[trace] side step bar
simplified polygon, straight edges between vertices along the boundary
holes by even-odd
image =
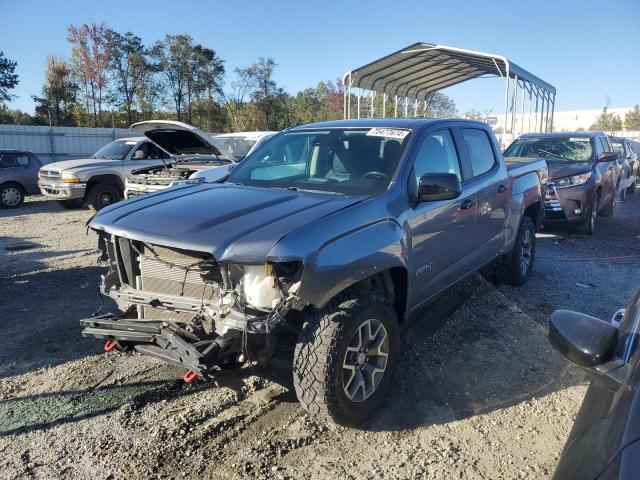
[[[97,317],[81,319],[80,323],[84,328],[81,334],[85,337],[103,338],[126,343],[132,343],[136,351],[187,368],[204,378],[208,377],[209,367],[213,364],[220,347],[219,337],[213,340],[203,341],[198,341],[196,337],[169,322],[155,321],[139,321],[122,319],[116,319],[111,313]],[[192,337],[192,341],[197,342],[198,347],[205,347],[202,351],[183,337]]]

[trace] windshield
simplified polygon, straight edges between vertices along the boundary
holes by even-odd
[[[589,162],[592,155],[592,149],[589,137],[555,137],[553,138],[520,138],[513,142],[507,149],[504,154],[505,157],[541,157],[548,161],[577,162]]]
[[[136,141],[126,140],[116,140],[109,143],[97,151],[91,158],[114,160],[123,160],[131,150],[137,143]]]
[[[252,139],[234,136],[232,137],[217,136],[213,138],[213,142],[224,155],[238,161],[245,157],[256,142],[256,139]]]
[[[260,146],[235,169],[229,178],[228,182],[257,186],[326,191],[349,194],[373,194],[382,192],[388,185],[396,169],[410,134],[410,130],[383,128],[353,130],[349,129],[304,130],[284,132],[274,137],[268,142]]]

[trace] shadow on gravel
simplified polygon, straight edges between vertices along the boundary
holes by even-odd
[[[83,267],[34,273],[7,278],[0,278],[0,290],[2,297],[0,304],[0,336],[3,340],[0,350],[0,378],[17,375],[46,366],[51,366],[77,359],[100,351],[100,343],[90,339],[83,339],[78,319],[89,316],[100,307],[101,302],[98,290],[100,275],[105,272],[103,267]],[[116,305],[109,299],[105,299],[105,311],[113,309]]]
[[[19,217],[26,215],[39,215],[65,211],[66,210],[54,200],[49,199],[43,196],[40,195],[36,196],[31,196],[27,197],[25,202],[19,207],[15,209],[8,209],[0,208],[0,219],[4,218]],[[84,207],[82,209],[87,211],[87,219],[89,218],[90,212],[88,208]]]
[[[44,269],[45,267],[44,260],[60,257],[74,255],[87,255],[95,252],[96,259],[98,255],[97,249],[80,249],[70,250],[46,251],[40,250],[48,247],[35,242],[28,238],[4,237],[0,236],[0,252],[3,256],[0,266],[0,278],[4,278]]]
[[[387,406],[365,429],[376,431],[394,431],[450,422],[504,408],[578,384],[583,383],[584,374],[567,365],[566,361],[552,350],[548,342],[546,329],[527,315],[490,283],[479,275],[474,275],[453,288],[416,314],[404,334],[403,353],[396,368],[396,382],[387,402]]]
[[[156,403],[169,398],[174,399],[190,395],[208,387],[205,385],[186,388],[181,380],[161,381],[143,382],[109,386],[74,391],[52,392],[43,394],[0,401],[0,437],[37,430],[45,430],[61,424],[76,422],[108,413],[128,404],[127,408],[123,410],[124,417],[145,405]]]

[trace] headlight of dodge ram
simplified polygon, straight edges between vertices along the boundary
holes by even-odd
[[[591,176],[591,172],[587,172],[587,173],[576,175],[555,180],[553,182],[557,188],[561,188],[573,186],[581,185],[587,182]]]
[[[64,183],[80,183],[81,181],[77,176],[69,172],[62,172],[61,175],[61,181]]]

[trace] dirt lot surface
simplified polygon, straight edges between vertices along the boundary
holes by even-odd
[[[140,355],[102,352],[99,342],[81,337],[78,319],[92,314],[100,304],[96,286],[103,268],[96,266],[96,239],[85,231],[89,210],[63,210],[55,203],[36,196],[16,211],[0,210],[0,472],[0,478],[316,478],[378,478],[481,479],[547,478],[551,475],[586,390],[587,377],[554,352],[547,342],[547,315],[557,308],[575,309],[606,319],[619,307],[625,305],[640,282],[640,258],[603,259],[640,254],[640,192],[621,203],[616,218],[598,218],[597,234],[591,238],[559,229],[538,234],[538,256],[532,281],[522,288],[494,285],[477,274],[427,306],[405,333],[395,385],[384,410],[362,429],[347,429],[326,424],[307,415],[297,404],[288,371],[246,367],[222,376],[218,383],[187,385],[180,380],[183,370]]]

